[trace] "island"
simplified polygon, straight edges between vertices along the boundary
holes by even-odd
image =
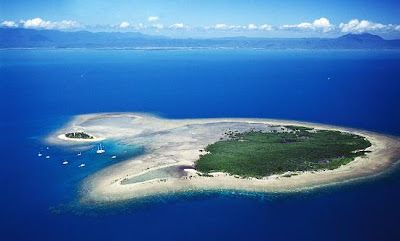
[[[100,113],[77,116],[64,126],[50,135],[46,141],[55,145],[84,145],[73,141],[77,138],[66,138],[64,133],[70,133],[78,129],[110,141],[116,141],[124,145],[139,147],[143,150],[141,154],[109,166],[89,176],[83,181],[80,192],[82,204],[109,203],[142,198],[157,195],[191,192],[217,191],[274,192],[289,192],[306,190],[356,181],[377,176],[392,168],[400,158],[400,142],[398,138],[362,130],[305,122],[283,120],[246,118],[184,119],[165,119],[151,114],[135,113]]]
[[[84,131],[82,131],[86,129],[84,127],[81,127],[77,128],[69,128],[72,129],[80,129],[72,131],[70,130],[63,133],[58,133],[57,139],[59,140],[63,140],[64,141],[63,145],[64,144],[70,145],[72,141],[72,143],[84,143],[99,142],[105,139],[98,132],[95,136]]]
[[[298,126],[287,126],[278,131],[251,131],[242,133],[231,131],[224,133],[228,138],[209,145],[204,150],[209,153],[200,156],[200,158],[195,165],[196,170],[207,174],[211,172],[224,172],[242,177],[252,177],[261,178],[275,174],[279,174],[287,172],[312,171],[327,169],[332,170],[348,163],[356,158],[365,156],[366,149],[372,145],[368,140],[361,136],[339,131],[325,130],[319,130]]]
[[[83,139],[93,139],[94,137],[84,132],[69,132],[71,133],[67,133],[64,135],[68,138]]]

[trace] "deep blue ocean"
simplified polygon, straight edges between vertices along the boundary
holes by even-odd
[[[310,191],[287,194],[210,193],[155,197],[139,204],[127,203],[111,207],[80,207],[76,202],[81,181],[87,176],[114,162],[107,156],[97,159],[87,151],[78,159],[76,152],[64,147],[49,146],[42,140],[77,114],[100,112],[150,112],[166,118],[251,117],[299,120],[352,127],[400,136],[400,51],[392,51],[214,50],[171,50],[155,51],[133,50],[0,50],[0,151],[0,239],[5,241],[20,240],[58,241],[81,240],[319,240],[400,240],[400,168],[379,177],[360,182]],[[122,149],[127,151],[122,159],[141,154],[140,148],[129,148],[118,143],[106,142],[107,150]],[[52,157],[48,159],[37,157],[39,150]],[[65,158],[71,162],[68,166],[60,165]],[[86,162],[86,168],[77,168],[81,162]]]

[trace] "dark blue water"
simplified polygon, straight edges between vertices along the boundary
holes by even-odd
[[[74,149],[51,146],[47,151],[43,138],[67,122],[73,115],[92,112],[125,111],[152,112],[168,118],[241,117],[259,117],[301,120],[354,127],[400,136],[400,51],[275,51],[235,50],[137,51],[102,50],[2,50],[0,54],[0,134],[1,166],[0,185],[0,234],[2,240],[252,240],[397,240],[400,234],[399,224],[400,210],[400,170],[379,178],[355,184],[287,195],[257,195],[201,194],[159,198],[142,205],[127,204],[117,208],[116,214],[95,206],[91,211],[81,210],[79,206],[69,207],[77,198],[80,183],[84,177],[118,160],[111,160],[109,156],[98,158],[88,149],[79,160]],[[140,154],[140,148],[131,149],[120,144],[111,142],[105,144],[110,150],[128,148],[127,155],[119,160]],[[37,158],[38,150],[51,153],[51,159]],[[66,159],[71,162],[66,167],[60,164]],[[76,167],[83,162],[88,165],[84,168]],[[55,215],[54,210],[62,212]]]

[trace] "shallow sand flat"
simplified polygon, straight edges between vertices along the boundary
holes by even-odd
[[[400,141],[394,138],[370,132],[326,125],[282,120],[226,118],[216,119],[183,119],[177,120],[163,119],[152,115],[137,113],[107,113],[103,114],[93,114],[76,116],[72,121],[49,137],[48,141],[62,145],[69,145],[70,141],[57,138],[62,133],[73,130],[84,131],[97,137],[106,139],[113,138],[131,145],[143,145],[145,149],[144,154],[129,160],[108,167],[92,175],[84,180],[82,201],[97,201],[102,202],[123,200],[165,193],[170,193],[194,190],[230,190],[263,191],[269,192],[288,191],[309,188],[341,182],[359,179],[380,173],[394,165],[400,156]],[[334,170],[311,172],[304,172],[299,175],[287,178],[277,175],[262,179],[247,179],[237,178],[223,173],[213,177],[204,177],[196,175],[193,171],[188,170],[188,176],[181,178],[157,178],[143,182],[126,184],[125,180],[168,166],[193,166],[206,146],[223,138],[223,134],[227,129],[242,131],[253,129],[272,130],[281,125],[298,125],[322,129],[329,129],[350,132],[366,137],[372,144],[366,157],[359,158],[346,165]]]

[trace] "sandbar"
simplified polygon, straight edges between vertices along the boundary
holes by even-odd
[[[200,191],[239,190],[253,192],[284,192],[308,189],[329,185],[353,181],[377,175],[391,169],[398,162],[400,155],[400,142],[398,138],[363,130],[313,123],[285,120],[246,118],[185,119],[165,119],[154,115],[142,113],[102,113],[94,114],[78,115],[62,128],[50,135],[47,139],[49,143],[60,145],[69,145],[74,144],[74,140],[67,138],[59,138],[62,133],[79,130],[87,132],[96,137],[95,142],[111,139],[119,141],[127,145],[142,146],[144,150],[143,154],[107,167],[89,176],[82,182],[81,202],[113,202],[140,198],[163,194],[171,194],[189,191]],[[287,178],[283,174],[268,176],[260,179],[252,178],[242,178],[221,172],[214,173],[210,176],[201,176],[193,167],[206,146],[223,138],[224,131],[229,130],[247,131],[251,129],[268,130],[286,125],[296,125],[318,129],[335,130],[357,134],[366,138],[373,144],[366,150],[371,151],[364,157],[358,157],[353,161],[334,170],[308,171],[301,172]]]

